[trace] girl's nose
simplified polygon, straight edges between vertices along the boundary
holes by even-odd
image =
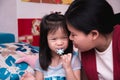
[[[58,47],[59,46],[63,45],[64,42],[62,40],[58,40],[57,43]]]

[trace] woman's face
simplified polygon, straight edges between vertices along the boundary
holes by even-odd
[[[58,30],[53,33],[51,33],[49,32],[47,37],[48,41],[48,45],[52,52],[56,52],[57,49],[65,49],[63,50],[67,49],[68,45],[68,43],[69,39],[67,34],[62,30],[64,29],[58,28]]]
[[[80,52],[88,51],[88,50],[92,49],[94,44],[93,44],[92,40],[93,42],[93,38],[92,34],[88,33],[90,34],[87,35],[81,31],[74,28],[73,26],[69,25],[68,24],[68,29],[70,32],[70,37],[69,35],[70,40],[72,40],[74,46],[79,49]]]

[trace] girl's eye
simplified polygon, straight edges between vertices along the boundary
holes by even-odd
[[[69,36],[64,36],[63,39],[67,39],[68,37]]]
[[[50,40],[56,40],[58,38],[53,38]]]

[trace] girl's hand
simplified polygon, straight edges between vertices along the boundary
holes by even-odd
[[[35,80],[35,77],[29,72],[25,72],[25,75],[24,73],[20,80]]]
[[[71,62],[72,54],[70,53],[66,54],[65,54],[61,56],[63,68],[66,70],[69,69],[71,69]]]

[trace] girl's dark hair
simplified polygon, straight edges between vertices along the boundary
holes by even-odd
[[[114,13],[112,8],[109,3],[105,1],[107,0],[74,0],[72,4],[69,7],[65,14],[68,25],[69,24],[75,28],[85,33],[85,34],[89,34],[91,30],[96,30],[100,33],[104,35],[107,34],[108,34],[112,32],[114,27],[116,23],[114,20]]]
[[[40,48],[39,59],[40,65],[43,70],[47,70],[48,66],[51,64],[51,60],[52,56],[50,48],[48,46],[48,42],[47,37],[49,32],[53,32],[57,31],[58,28],[62,28],[64,31],[66,35],[67,33],[68,37],[70,33],[67,28],[66,21],[64,15],[61,14],[57,12],[56,13],[52,13],[43,17],[43,18],[40,25]],[[72,41],[69,40],[68,47],[65,51],[65,54],[70,53],[72,53],[73,49]]]

